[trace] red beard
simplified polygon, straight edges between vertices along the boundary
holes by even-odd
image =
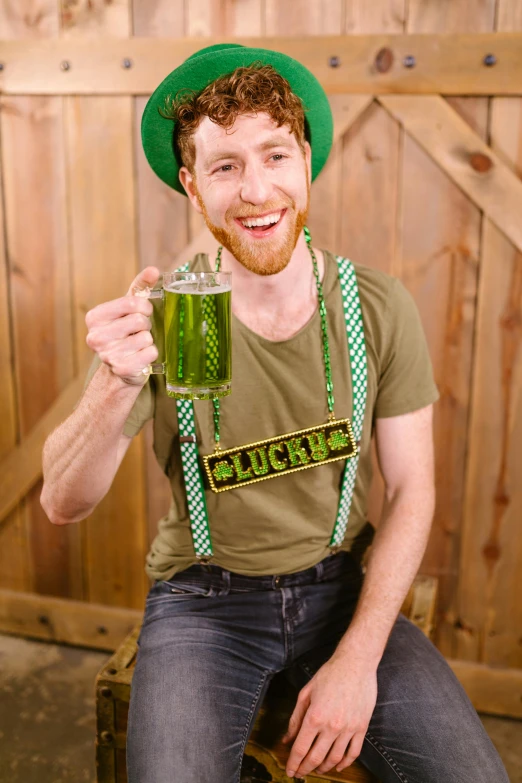
[[[248,270],[256,274],[265,276],[277,274],[287,267],[301,232],[306,224],[309,205],[309,187],[307,187],[307,207],[302,211],[296,211],[295,202],[291,201],[286,204],[269,202],[254,212],[245,207],[240,214],[241,218],[256,217],[260,214],[276,212],[286,209],[285,215],[280,218],[284,223],[276,232],[274,236],[263,240],[249,238],[248,233],[235,223],[235,219],[238,215],[235,209],[233,215],[230,210],[225,216],[225,224],[234,226],[231,230],[214,225],[197,190],[196,194],[207,226],[217,241],[227,249],[234,257],[240,263]]]

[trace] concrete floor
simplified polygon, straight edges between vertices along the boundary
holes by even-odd
[[[95,719],[94,681],[97,672],[110,655],[89,650],[30,641],[19,638],[0,635],[0,783],[95,783],[94,747]],[[507,768],[511,783],[522,783],[522,721],[483,716],[483,721]]]

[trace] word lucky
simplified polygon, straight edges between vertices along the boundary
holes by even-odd
[[[206,474],[213,492],[220,492],[294,472],[318,466],[332,461],[354,457],[357,451],[350,421],[346,419],[332,421],[322,425],[234,448],[216,451],[203,457]]]

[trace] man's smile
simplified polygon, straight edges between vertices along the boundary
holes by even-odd
[[[251,236],[256,237],[268,237],[273,235],[282,221],[287,211],[286,207],[285,209],[254,217],[239,218],[235,218],[235,222],[245,231]]]

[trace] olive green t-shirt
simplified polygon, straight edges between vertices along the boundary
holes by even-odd
[[[228,570],[247,575],[290,573],[311,567],[329,554],[329,543],[336,518],[345,461],[339,460],[222,493],[205,490],[214,554],[212,562]],[[435,402],[438,396],[424,334],[415,302],[399,280],[373,269],[355,264],[363,316],[368,366],[367,398],[358,469],[348,526],[342,549],[351,550],[361,557],[374,532],[366,520],[368,494],[372,473],[370,445],[375,419],[406,414]],[[233,316],[232,325],[232,395],[221,400],[221,444],[224,449],[325,423],[328,413],[319,310],[293,338],[275,342],[261,337]],[[151,579],[166,579],[197,562],[193,548],[182,470],[175,399],[167,397],[164,376],[151,376],[139,395],[122,431],[129,436],[135,436],[148,419],[154,418],[154,450],[159,463],[172,484],[172,502],[168,514],[159,520],[158,531],[146,559],[146,572]],[[336,418],[352,418],[352,389],[347,337],[336,259],[326,250],[323,287],[327,309]],[[214,451],[212,401],[194,401],[197,441],[201,457]],[[207,255],[199,254],[191,261],[190,270],[210,271]],[[100,363],[95,358],[88,379]]]

